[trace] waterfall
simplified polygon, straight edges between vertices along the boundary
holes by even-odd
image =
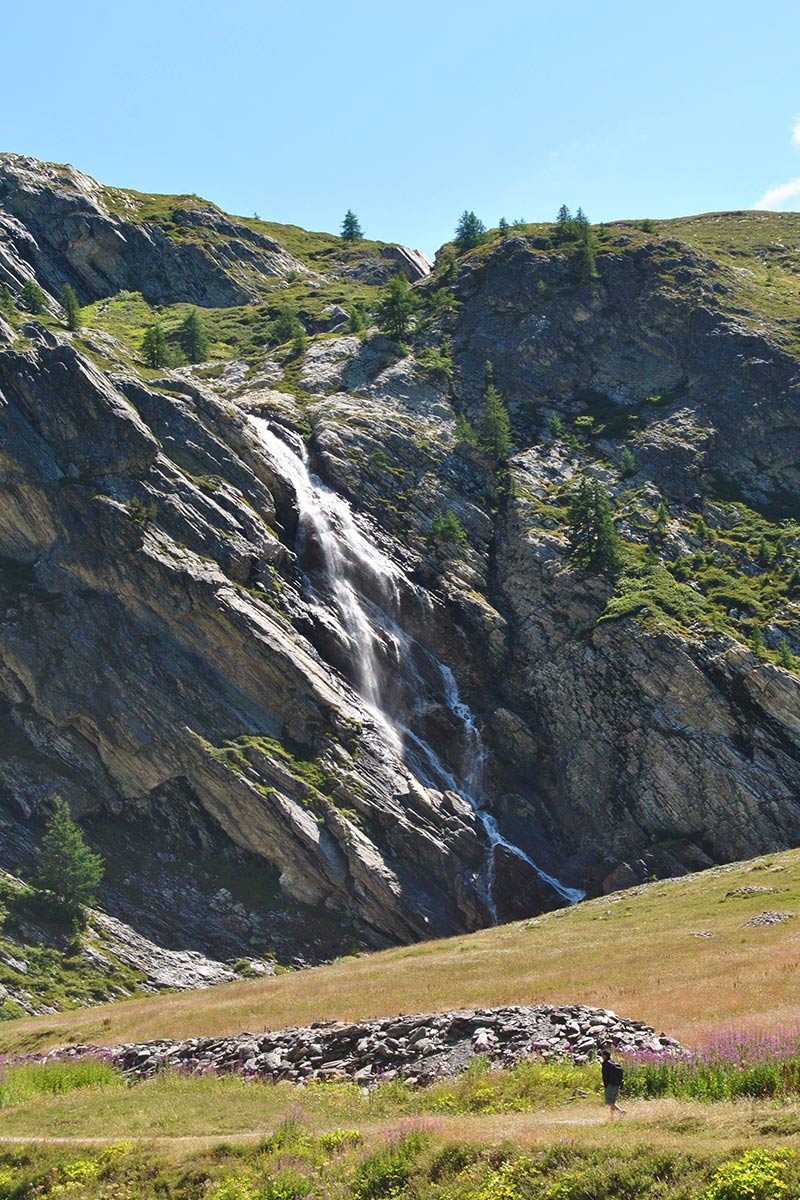
[[[354,685],[367,709],[397,754],[406,761],[429,787],[455,791],[470,805],[485,831],[488,844],[484,898],[493,920],[498,920],[493,894],[496,849],[501,847],[525,863],[570,904],[582,899],[585,893],[568,887],[538,867],[526,852],[506,839],[481,801],[486,750],[473,712],[460,698],[453,672],[411,637],[400,625],[398,615],[401,585],[429,605],[400,568],[361,531],[346,500],[309,472],[306,448],[298,441],[298,453],[274,433],[265,419],[251,416],[250,422],[279,473],[292,484],[298,507],[297,551],[301,566],[314,546],[318,547],[325,590],[321,595],[308,571],[303,579],[320,617],[332,601],[347,641]],[[420,659],[439,682],[440,696],[463,730],[464,754],[459,780],[429,743],[411,728],[396,706],[391,710],[384,662],[391,658],[395,671],[406,671],[418,696],[431,689],[416,664]]]
[[[460,699],[456,681],[451,669],[444,664],[440,664],[446,700],[451,710],[463,722],[468,760],[466,775],[468,789],[464,796],[473,807],[485,830],[490,844],[489,867],[491,884],[493,882],[495,851],[499,845],[530,866],[538,876],[572,905],[584,898],[585,891],[568,887],[555,877],[547,873],[536,864],[527,853],[504,837],[499,830],[496,819],[481,806],[478,798],[482,789],[482,779],[486,753],[483,741],[471,710]]]

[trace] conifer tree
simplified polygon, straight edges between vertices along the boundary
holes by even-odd
[[[362,332],[367,328],[369,321],[369,314],[365,304],[357,300],[350,311],[347,327],[347,332],[352,333],[358,333]]]
[[[81,322],[81,312],[76,295],[71,285],[67,283],[61,288],[60,299],[60,303],[65,315],[65,320],[67,328],[73,331],[79,329]]]
[[[20,302],[25,310],[35,315],[40,315],[46,313],[46,299],[44,293],[34,280],[28,279],[23,286],[20,292]]]
[[[501,236],[505,237],[508,232],[509,228],[509,224],[507,220],[504,216],[501,216],[498,225],[498,230]]]
[[[288,304],[280,307],[274,320],[270,323],[269,330],[272,340],[277,344],[283,344],[305,334],[305,329],[296,312]]]
[[[101,856],[93,852],[86,843],[80,829],[72,818],[68,805],[61,797],[55,797],[53,813],[36,854],[35,879],[37,890],[51,898],[57,907],[74,920],[80,922],[84,905],[92,903],[95,890],[103,875],[103,865]]]
[[[499,465],[506,464],[512,449],[511,424],[508,412],[500,394],[493,382],[489,381],[478,423],[478,445]]]
[[[795,669],[796,665],[795,657],[785,639],[782,639],[777,652],[778,664],[787,669]]]
[[[486,234],[486,228],[483,222],[478,218],[474,212],[465,210],[462,214],[456,228],[455,241],[459,251],[463,253],[478,246],[484,241]]]
[[[353,211],[348,209],[343,220],[341,230],[341,236],[343,240],[352,242],[363,239],[364,235],[357,217]]]
[[[763,635],[759,624],[754,621],[752,625],[751,644],[756,655],[761,658],[765,658],[765,647],[763,639]]]
[[[178,331],[178,340],[189,363],[198,363],[203,362],[208,358],[209,340],[197,310],[193,308],[189,312],[181,324]]]
[[[635,463],[635,459],[633,453],[629,447],[625,446],[622,451],[620,463],[622,476],[626,478],[632,476],[635,472],[636,468]]]
[[[0,284],[0,311],[9,317],[13,317],[16,313],[16,307],[12,293],[6,284]]]
[[[142,351],[146,366],[155,369],[168,366],[170,361],[169,350],[161,322],[155,321],[146,329],[142,342]]]
[[[414,315],[418,307],[419,302],[408,281],[402,274],[398,274],[390,281],[386,294],[377,311],[378,320],[382,329],[392,337],[398,340],[404,340],[410,331]]]
[[[615,575],[621,566],[622,556],[621,543],[614,524],[610,497],[598,480],[583,478],[571,498],[568,525],[568,543],[570,555],[580,566],[596,569],[609,575]]]
[[[431,531],[434,540],[460,545],[466,541],[467,536],[457,516],[449,507],[445,512],[437,511],[432,518]]]
[[[562,204],[558,211],[556,222],[556,233],[559,241],[568,240],[572,235],[574,222],[568,206]]]

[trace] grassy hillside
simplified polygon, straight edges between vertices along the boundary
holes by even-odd
[[[677,879],[656,882],[517,923],[465,936],[341,960],[323,967],[264,980],[242,982],[204,992],[131,1000],[73,1013],[5,1022],[0,1028],[0,1052],[77,1042],[115,1043],[166,1036],[214,1035],[308,1023],[322,1019],[348,1019],[471,1006],[543,1002],[584,1002],[642,1019],[688,1043],[719,1027],[776,1029],[797,1023],[797,971],[800,959],[800,851],[794,850]],[[746,924],[764,911],[798,914],[773,925]],[[730,896],[742,888],[763,889]]]

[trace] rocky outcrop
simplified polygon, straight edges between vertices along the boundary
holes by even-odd
[[[735,314],[709,257],[670,238],[640,239],[609,231],[594,279],[544,237],[519,235],[487,243],[416,289],[429,303],[410,349],[377,332],[342,334],[343,307],[319,309],[321,336],[292,347],[141,378],[121,352],[111,370],[98,337],[56,332],[52,320],[0,323],[0,735],[0,819],[36,832],[57,792],[87,821],[151,830],[177,858],[181,822],[262,876],[256,900],[237,894],[236,952],[294,910],[294,930],[326,927],[325,945],[406,941],[518,917],[622,884],[782,847],[800,838],[797,674],[761,660],[730,634],[692,623],[692,584],[682,591],[683,618],[606,610],[612,585],[570,563],[564,531],[565,496],[578,473],[593,472],[620,502],[619,526],[645,564],[708,555],[690,524],[703,516],[725,528],[718,490],[783,514],[798,496],[798,371],[790,345]],[[155,198],[110,191],[74,171],[5,155],[0,158],[0,273],[17,285],[32,274],[51,291],[71,280],[83,299],[130,287],[161,303],[243,304],[269,275],[301,269],[278,245],[193,198]],[[488,358],[513,419],[515,446],[507,477],[474,434]],[[424,271],[403,249],[334,249],[327,266],[343,288],[347,270]],[[763,636],[776,649],[785,629],[800,647],[800,623],[789,610]],[[228,885],[231,871],[194,889],[197,908]],[[620,472],[623,446],[632,447],[636,474],[628,496]],[[192,917],[174,950],[194,946],[200,918]],[[23,837],[0,844],[0,857],[29,852]],[[206,951],[216,953],[226,931],[219,921]],[[800,548],[787,526],[786,559]]]
[[[283,277],[290,272],[307,273],[307,268],[274,240],[228,218],[213,206],[190,196],[169,211],[169,232],[154,222],[141,219],[135,194],[109,191],[71,166],[59,166],[12,154],[0,154],[0,281],[17,287],[33,276],[55,298],[66,281],[73,286],[82,304],[125,290],[139,291],[153,304],[187,303],[215,307],[247,304],[270,278]]]
[[[274,1081],[309,1082],[315,1080],[352,1079],[367,1086],[397,1078],[421,1084],[461,1073],[476,1054],[485,1054],[507,1066],[531,1054],[546,1059],[566,1056],[577,1062],[587,1062],[606,1047],[623,1053],[645,1050],[666,1056],[680,1051],[678,1042],[640,1022],[620,1017],[612,1011],[577,1005],[562,1006],[538,1005],[397,1016],[381,1020],[352,1022],[318,1022],[307,1028],[289,1028],[266,1034],[244,1034],[229,1038],[193,1038],[182,1041],[159,1041],[113,1047],[79,1046],[50,1052],[48,1059],[101,1054],[132,1078],[146,1078],[166,1069],[201,1074],[211,1072],[233,1073]]]
[[[1,674],[5,717],[18,732],[19,749],[1,764],[5,785],[18,812],[31,818],[55,791],[62,793],[78,814],[144,808],[165,789],[179,783],[233,841],[278,869],[283,894],[303,903],[349,910],[372,938],[399,940],[481,924],[488,918],[480,881],[488,844],[473,811],[459,795],[428,789],[415,779],[342,676],[328,667],[285,615],[309,624],[288,550],[271,527],[277,505],[286,512],[292,499],[242,419],[196,387],[171,395],[122,378],[112,384],[69,346],[56,342],[1,356],[0,377],[5,432],[0,525],[4,619]]]
[[[683,244],[668,239],[630,248],[622,234],[611,241],[611,252],[603,255],[598,279],[584,280],[574,257],[540,249],[541,238],[510,237],[488,255],[462,260],[453,293],[462,302],[452,349],[460,367],[464,400],[473,401],[482,393],[485,362],[491,359],[497,385],[520,415],[555,405],[568,416],[581,414],[593,400],[628,422],[640,472],[679,500],[724,484],[759,505],[769,504],[791,516],[800,486],[800,382],[797,359],[763,333],[747,327],[735,313],[724,308],[711,285],[720,268]]]

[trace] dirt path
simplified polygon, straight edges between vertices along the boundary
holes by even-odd
[[[234,1133],[187,1135],[154,1135],[77,1136],[53,1136],[29,1135],[0,1136],[0,1145],[46,1144],[51,1145],[95,1145],[102,1146],[123,1141],[139,1144],[180,1144],[213,1145],[223,1142],[239,1142],[256,1141],[269,1134],[267,1129],[259,1131],[245,1131]],[[570,1118],[532,1118],[531,1114],[525,1114],[527,1118],[526,1125],[531,1128],[561,1126],[582,1126],[608,1124],[607,1119],[602,1117]],[[377,1132],[381,1126],[370,1125],[368,1130]]]

